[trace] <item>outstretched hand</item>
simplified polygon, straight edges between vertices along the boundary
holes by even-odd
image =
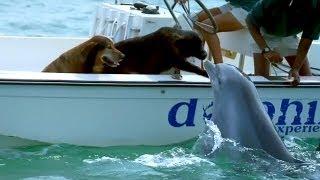
[[[294,86],[297,86],[300,82],[299,70],[298,70],[294,68],[290,70],[289,73],[289,77],[288,75],[289,79],[293,78],[293,81],[290,83]]]

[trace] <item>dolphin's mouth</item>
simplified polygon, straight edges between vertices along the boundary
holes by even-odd
[[[204,63],[204,67],[207,72],[208,75],[212,84],[216,86],[219,81],[220,81],[219,78],[220,78],[219,75],[219,70],[218,66],[207,60],[205,60]]]
[[[204,63],[204,67],[208,74],[211,80],[211,78],[214,78],[216,71],[215,73],[216,69],[215,71],[215,65],[209,61],[207,60],[205,60]]]
[[[216,84],[216,82],[220,84],[221,78],[222,78],[220,74],[221,68],[220,69],[219,65],[216,65],[211,62],[206,60],[205,62],[204,60],[204,67],[207,72],[208,76],[209,76],[212,83]],[[249,81],[252,82],[252,79],[251,81],[250,77],[237,67],[232,65],[226,64],[228,65],[235,69],[244,77]]]

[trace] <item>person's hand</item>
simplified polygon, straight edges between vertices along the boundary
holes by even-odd
[[[270,52],[266,52],[261,55],[265,56],[263,57],[272,63],[278,63],[282,61],[283,59],[283,58],[278,52],[272,51],[268,51]]]
[[[289,77],[288,75],[289,79],[293,78],[293,81],[290,83],[294,86],[297,86],[300,82],[299,70],[294,68],[292,68],[289,72]]]

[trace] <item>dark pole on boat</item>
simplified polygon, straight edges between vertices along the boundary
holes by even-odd
[[[166,5],[168,10],[173,18],[176,24],[176,28],[181,29],[182,29],[182,27],[179,22],[173,11],[173,10],[170,5],[167,0],[164,0],[165,5]],[[172,7],[174,7],[176,3],[175,1],[175,3]]]

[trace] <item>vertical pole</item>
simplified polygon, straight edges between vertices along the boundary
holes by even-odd
[[[243,71],[244,68],[245,56],[244,54],[240,54],[240,56],[238,68]]]

